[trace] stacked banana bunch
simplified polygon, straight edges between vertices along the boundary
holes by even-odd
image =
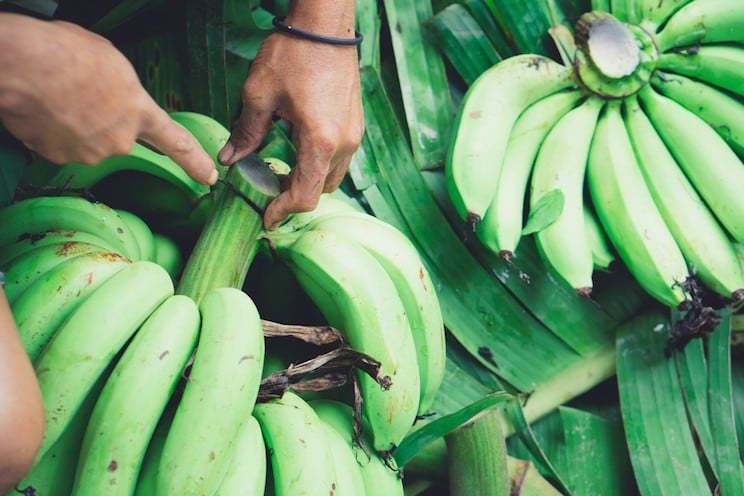
[[[403,495],[402,480],[390,454],[409,432],[418,414],[428,412],[443,378],[445,362],[444,328],[435,288],[413,245],[400,231],[338,199],[324,198],[316,211],[292,217],[284,226],[266,236],[332,325],[340,330],[349,346],[379,361],[383,380],[359,372],[362,403],[361,437],[352,405],[334,399],[303,396],[288,390],[281,397],[258,402],[261,380],[266,375],[264,335],[258,309],[245,291],[231,287],[210,288],[198,300],[177,290],[175,284],[184,273],[178,245],[166,236],[155,234],[142,217],[76,195],[28,197],[0,210],[0,268],[8,275],[7,292],[22,340],[34,364],[44,400],[46,431],[35,466],[18,487],[40,494],[106,495],[239,494],[296,494],[309,488],[335,494]]]
[[[481,243],[510,261],[522,236],[533,234],[545,264],[581,295],[590,297],[595,269],[606,269],[617,255],[641,285],[653,298],[670,307],[688,307],[690,281],[696,281],[715,294],[735,302],[744,299],[744,277],[736,246],[744,242],[744,72],[744,4],[739,0],[684,0],[673,2],[595,2],[613,13],[596,9],[581,16],[569,41],[558,42],[564,63],[534,54],[517,55],[497,63],[470,86],[461,107],[446,166],[448,192],[459,215],[473,227]]]
[[[7,293],[22,341],[34,364],[44,401],[46,429],[35,467],[21,485],[34,487],[38,494],[134,494],[143,457],[154,430],[191,359],[189,379],[178,401],[158,465],[158,494],[200,494],[220,482],[233,438],[255,403],[262,373],[264,340],[258,311],[245,293],[233,288],[214,288],[197,303],[188,296],[175,294],[173,277],[180,271],[179,247],[167,237],[155,235],[140,217],[77,196],[33,197],[15,203],[0,211],[0,264],[8,275]]]
[[[444,327],[436,289],[415,248],[407,237],[389,224],[358,210],[343,199],[324,197],[313,212],[296,215],[277,230],[267,233],[266,237],[279,258],[292,272],[301,286],[330,324],[341,332],[349,346],[376,359],[381,365],[381,374],[391,382],[387,390],[367,374],[358,374],[363,399],[362,411],[367,423],[373,449],[384,457],[393,451],[409,431],[417,415],[428,413],[443,378],[445,365]]]

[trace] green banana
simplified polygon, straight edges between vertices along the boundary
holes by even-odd
[[[149,226],[144,219],[128,210],[120,209],[115,209],[116,213],[121,217],[129,228],[138,243],[140,254],[140,259],[144,260],[155,261],[156,253],[156,249],[155,242],[153,238],[153,233]]]
[[[259,423],[254,416],[248,415],[236,435],[230,461],[225,475],[213,496],[248,496],[264,494],[267,473],[266,448]]]
[[[700,117],[674,101],[659,94],[648,87],[639,94],[642,106],[656,129],[695,188],[721,223],[738,243],[744,241],[744,218],[741,214],[744,210],[744,197],[741,193],[744,187],[744,167],[741,160],[728,145],[723,138]]]
[[[574,85],[573,70],[546,57],[532,54],[521,54],[504,59],[487,70],[470,85],[458,110],[453,135],[446,159],[445,172],[448,192],[457,213],[469,223],[475,225],[483,218],[494,195],[504,154],[514,123],[525,108],[546,96]]]
[[[656,37],[658,47],[660,52],[665,52],[670,49],[680,47],[723,42],[739,42],[744,41],[744,4],[739,0],[694,0],[681,8],[671,16]]]
[[[174,186],[190,198],[199,198],[209,192],[209,187],[201,184],[192,179],[184,170],[169,157],[152,150],[136,142],[128,155],[113,156],[103,160],[93,167],[86,165],[70,163],[62,165],[54,175],[46,181],[46,185],[69,188],[92,188],[105,178],[124,171],[135,171],[157,177]]]
[[[172,395],[196,344],[200,326],[200,317],[197,305],[191,298],[183,295],[173,295],[160,304],[144,321],[116,364],[101,392],[89,420],[80,452],[73,492],[76,496],[95,495],[130,495],[134,493],[142,461],[156,425]]]
[[[404,496],[404,491],[402,478],[398,472],[387,465],[385,461],[375,453],[366,453],[354,442],[353,411],[351,406],[338,400],[326,399],[316,399],[309,402],[312,408],[321,419],[341,434],[342,438],[353,451],[359,468],[366,496]]]
[[[158,421],[149,443],[142,462],[138,476],[137,485],[134,494],[137,496],[157,496],[157,482],[159,474],[159,464],[162,452],[175,412],[175,402],[170,402]]]
[[[694,0],[666,0],[662,1],[656,0],[638,0],[638,13],[639,23],[646,29],[651,32],[656,32],[659,26],[663,25],[676,11]]]
[[[32,363],[36,360],[67,318],[91,295],[105,282],[125,267],[131,264],[129,260],[112,253],[97,251],[65,261],[39,277],[11,306],[21,341]]]
[[[0,267],[6,267],[15,263],[15,259],[24,255],[31,250],[51,244],[76,243],[84,243],[97,246],[106,251],[112,252],[116,252],[115,248],[99,236],[82,231],[76,230],[51,230],[33,234],[29,233],[22,235],[20,239],[7,245],[0,247]]]
[[[639,168],[631,142],[623,122],[619,99],[609,102],[600,116],[591,146],[587,171],[587,182],[591,198],[601,224],[622,260],[639,283],[650,295],[667,306],[676,307],[686,300],[681,285],[689,276],[686,263],[681,252],[653,200]]]
[[[152,311],[175,291],[168,273],[158,265],[147,261],[138,261],[127,265],[105,281],[64,321],[35,363],[35,368],[44,403],[46,415],[46,431],[36,459],[41,458],[65,430],[86,395],[106,367]]]
[[[392,281],[381,264],[358,243],[332,231],[307,230],[294,239],[290,237],[273,239],[277,254],[292,271],[300,284],[326,318],[328,323],[341,331],[351,347],[376,359],[381,365],[380,377],[389,377],[391,384],[387,390],[369,375],[360,372],[359,378],[363,399],[363,412],[367,418],[372,435],[374,449],[381,453],[390,451],[402,441],[416,418],[420,391],[420,382],[414,342],[403,304]]]
[[[213,494],[226,472],[234,440],[242,424],[253,409],[258,393],[264,358],[264,339],[259,314],[251,298],[239,289],[223,287],[208,290],[199,303],[202,322],[200,335],[188,380],[178,406],[162,452],[159,468],[158,494],[188,495]]]
[[[322,428],[322,421],[307,402],[291,390],[286,390],[282,397],[255,404],[253,414],[260,424],[270,459],[270,473],[268,478],[273,486],[275,496],[306,495],[333,495],[337,485],[338,477],[331,452],[326,440],[326,433]]]
[[[94,244],[79,242],[62,242],[54,244],[47,244],[30,250],[10,261],[3,269],[6,277],[5,294],[8,301],[12,306],[14,301],[31,285],[40,277],[59,265],[76,257],[97,251],[106,251]]]
[[[610,270],[611,264],[616,260],[616,256],[607,237],[597,219],[596,214],[587,202],[584,202],[583,210],[584,212],[584,224],[587,231],[587,235],[591,248],[593,259],[595,269],[606,270]]]
[[[536,233],[537,246],[543,259],[581,296],[589,296],[593,285],[592,277],[594,264],[592,251],[584,222],[583,204],[584,200],[584,181],[588,154],[595,126],[604,101],[596,97],[590,97],[583,103],[565,114],[552,128],[545,137],[535,161],[530,187],[530,209],[534,210],[547,195],[559,190],[563,197],[563,208],[556,220]]]
[[[101,390],[108,376],[109,369],[103,373],[89,393],[87,394],[80,407],[71,420],[69,425],[41,459],[37,460],[31,470],[17,485],[18,489],[27,490],[22,494],[34,494],[48,496],[71,496],[78,458],[88,420]],[[14,490],[4,496],[18,496],[19,492]],[[36,492],[31,492],[28,488],[32,488]]]
[[[356,213],[367,213],[358,208],[349,200],[330,194],[322,194],[317,205],[312,211],[295,213],[288,216],[282,224],[273,232],[278,233],[289,233],[306,229],[307,225],[318,218],[337,214]]]
[[[42,196],[25,199],[10,205],[0,210],[0,247],[13,243],[28,233],[36,234],[54,230],[77,230],[84,231],[102,238],[116,252],[134,261],[140,259],[139,246],[133,233],[114,209],[102,203],[95,203],[81,197],[65,196]]]
[[[703,283],[718,294],[738,300],[744,299],[744,272],[731,242],[723,229],[690,183],[640,107],[636,99],[628,99],[625,103],[625,123],[646,183],[665,222],[680,248],[693,274],[697,275]]]
[[[154,261],[166,269],[174,281],[179,277],[184,265],[184,261],[180,246],[172,237],[162,233],[154,232],[153,237],[155,245],[155,259]]]
[[[406,236],[391,225],[371,215],[352,211],[348,213],[322,216],[308,224],[308,228],[325,232],[333,231],[362,246],[380,263],[393,283],[403,305],[415,346],[420,380],[420,392],[418,414],[423,414],[428,412],[440,387],[445,371],[445,339],[443,319],[435,286],[416,248]]]
[[[742,82],[744,78],[744,45],[704,45],[688,53],[673,52],[660,55],[658,63],[658,69],[686,76],[702,81],[740,96],[744,96],[744,86]],[[740,29],[744,32],[744,26]]]
[[[740,156],[744,156],[744,103],[737,99],[707,84],[676,74],[657,72],[657,77],[652,79],[653,86],[663,95],[670,98],[701,117],[723,137],[732,149]]]
[[[216,120],[207,115],[194,112],[180,111],[178,112],[172,112],[169,114],[172,119],[190,132],[206,152],[211,157],[217,162],[216,158],[219,152],[229,138],[231,132]]]
[[[524,219],[524,202],[527,191],[527,186],[536,156],[545,136],[559,118],[573,108],[581,97],[581,92],[573,90],[558,92],[534,103],[521,114],[513,127],[506,147],[495,193],[483,219],[476,227],[476,235],[484,245],[507,260],[511,259],[521,238]]]
[[[333,494],[340,496],[366,496],[366,491],[359,467],[356,460],[354,452],[339,433],[331,425],[321,420],[321,431],[325,433],[326,441],[328,443],[337,476],[337,482]]]

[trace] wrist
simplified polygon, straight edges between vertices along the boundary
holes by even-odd
[[[311,32],[322,36],[348,39],[355,37],[355,18],[354,13],[355,1],[323,0],[293,0],[284,21],[288,25],[301,30]]]

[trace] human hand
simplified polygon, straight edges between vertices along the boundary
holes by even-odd
[[[0,80],[0,123],[30,149],[55,163],[72,162],[93,165],[110,156],[129,154],[137,139],[173,159],[195,180],[204,184],[213,184],[218,177],[214,162],[189,132],[180,126],[156,103],[142,86],[132,65],[108,40],[76,25],[60,21],[44,21],[17,14],[0,14],[0,66],[3,76]]]
[[[338,187],[361,140],[364,124],[360,90],[358,59],[355,47],[324,44],[299,38],[283,33],[273,33],[266,38],[252,64],[242,92],[243,106],[240,117],[227,143],[217,156],[222,164],[231,164],[257,149],[269,130],[275,117],[281,118],[289,125],[296,147],[297,161],[289,176],[283,183],[283,192],[269,204],[264,215],[264,223],[267,229],[273,229],[290,213],[314,210],[322,192],[333,191]],[[295,7],[294,16],[288,15],[284,22],[308,31],[346,38],[353,36],[353,3],[351,1],[337,26],[345,25],[344,29],[329,32],[327,20],[334,18],[327,10],[318,9],[300,14]],[[312,17],[322,10],[322,22]],[[345,2],[334,2],[341,6]]]

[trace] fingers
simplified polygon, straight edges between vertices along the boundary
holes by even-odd
[[[229,140],[219,152],[217,157],[219,162],[224,165],[230,165],[257,149],[268,132],[272,124],[273,113],[244,106],[238,123],[232,130]]]
[[[349,157],[341,160],[331,169],[326,178],[323,190],[324,193],[328,193],[336,190],[340,185],[348,169],[351,160],[351,156],[347,156]]]
[[[286,189],[268,205],[264,214],[264,224],[267,229],[274,230],[290,213],[311,211],[316,207],[324,187],[327,167],[324,163],[316,163],[312,166],[303,166],[299,162],[285,181]]]
[[[293,213],[312,211],[317,205],[322,193],[334,191],[341,183],[350,163],[351,155],[337,162],[329,171],[328,160],[321,159],[311,163],[298,161],[297,165],[288,176],[282,182],[283,192],[269,204],[264,215],[264,224],[267,229],[273,230],[289,215]]]
[[[199,183],[211,185],[217,181],[218,174],[213,160],[190,133],[171,119],[165,111],[156,105],[153,100],[151,110],[146,116],[139,138],[170,158],[185,170],[187,174]]]

